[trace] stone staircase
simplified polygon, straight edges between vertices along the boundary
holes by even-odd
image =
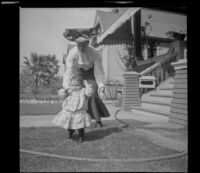
[[[172,99],[172,95],[173,91],[174,79],[172,78],[170,78],[166,80],[157,87],[156,90],[151,91],[143,95],[141,99],[141,106],[135,107],[137,106],[132,107],[131,111],[134,113],[139,114],[144,114],[146,115],[151,114],[155,114],[165,116],[170,116],[170,107]]]

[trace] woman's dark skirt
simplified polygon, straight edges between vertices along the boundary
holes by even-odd
[[[94,93],[90,98],[89,96],[88,105],[88,113],[91,117],[91,119],[95,119],[96,121],[100,121],[100,117],[110,117],[110,115],[105,105],[100,98],[97,91],[98,91],[98,87],[95,79],[94,70],[94,66],[88,70],[85,70],[81,68],[78,70],[80,70],[79,73],[83,80],[87,80],[88,83],[92,86]]]
[[[100,98],[97,92],[98,87],[97,86],[96,82],[94,81],[88,81],[89,84],[91,84],[94,91],[94,93],[90,98],[89,96],[88,105],[88,113],[91,117],[91,119],[95,119],[96,121],[100,121],[100,117],[110,117],[110,115],[108,111],[108,110],[103,102]]]
[[[91,96],[88,101],[88,113],[91,117],[91,119],[95,119],[96,121],[100,121],[100,117],[110,117],[110,115],[105,105],[96,93],[95,95]]]

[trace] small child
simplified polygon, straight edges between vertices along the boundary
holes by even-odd
[[[84,128],[92,126],[91,125],[91,120],[90,115],[87,113],[88,105],[87,103],[88,99],[86,99],[92,95],[92,89],[90,85],[88,85],[87,81],[83,81],[79,76],[73,76],[71,80],[69,89],[66,90],[64,89],[59,90],[59,94],[63,100],[62,107],[62,111],[58,114],[57,114],[53,120],[53,123],[58,126],[68,129],[69,135],[70,140],[75,130],[78,130],[79,134],[79,142],[83,142],[84,140]]]

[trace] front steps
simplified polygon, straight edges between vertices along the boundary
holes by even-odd
[[[155,90],[143,95],[141,99],[141,106],[137,107],[136,106],[132,107],[131,111],[134,113],[139,114],[144,114],[146,115],[151,114],[155,114],[165,116],[170,116],[170,113],[173,89],[173,85],[174,79],[172,78],[170,78],[165,81]]]

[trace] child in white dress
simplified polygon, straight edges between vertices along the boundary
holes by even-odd
[[[58,114],[57,114],[53,120],[53,123],[58,126],[65,128],[63,129],[68,129],[69,133],[69,138],[71,139],[73,134],[75,130],[79,130],[79,142],[83,142],[84,140],[84,128],[92,126],[91,125],[91,120],[90,116],[87,112],[88,106],[88,99],[92,94],[92,86],[88,85],[87,81],[83,81],[79,76],[73,76],[70,82],[70,86],[67,90],[63,89],[59,90],[59,94],[62,98],[63,100],[62,107],[62,111]]]

